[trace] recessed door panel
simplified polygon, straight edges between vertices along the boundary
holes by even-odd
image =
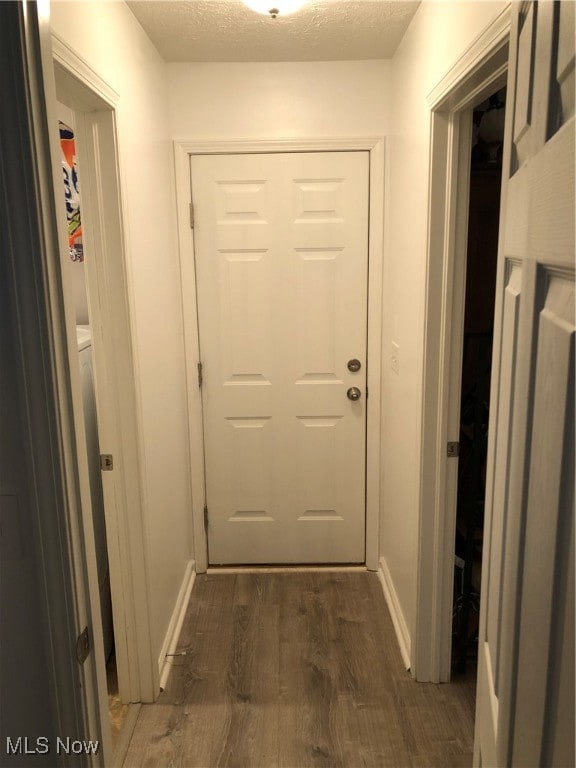
[[[270,259],[266,250],[222,253],[221,270],[221,326],[223,353],[224,375],[226,383],[269,383],[269,364],[272,342],[273,302]]]
[[[226,420],[231,433],[228,444],[231,448],[230,463],[228,469],[230,479],[229,512],[229,521],[245,522],[274,521],[271,512],[273,506],[272,491],[272,446],[271,435],[273,427],[269,418],[249,418],[230,418]]]
[[[501,343],[502,347],[502,358],[499,400],[500,404],[500,414],[495,443],[496,458],[495,462],[493,522],[489,544],[492,567],[484,590],[487,614],[487,621],[485,635],[482,640],[486,645],[486,652],[490,654],[490,663],[494,681],[494,690],[497,697],[499,690],[499,673],[502,595],[501,590],[504,554],[508,516],[508,497],[510,437],[510,424],[514,403],[514,383],[518,342],[518,329],[522,284],[522,264],[511,262],[508,266],[508,278],[503,300],[502,327]]]
[[[316,381],[323,379],[335,378],[336,354],[335,342],[336,322],[336,251],[305,252],[299,251],[297,265],[297,296],[296,321],[298,325],[298,364],[302,372],[300,379]]]

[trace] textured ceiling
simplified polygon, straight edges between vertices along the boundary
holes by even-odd
[[[298,12],[289,16],[272,19],[250,10],[239,0],[129,0],[128,5],[165,60],[171,62],[216,61],[311,61],[379,59],[391,58],[419,4],[418,0],[311,0]]]

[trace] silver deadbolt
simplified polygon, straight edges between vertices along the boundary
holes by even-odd
[[[357,359],[352,359],[348,361],[347,366],[348,370],[352,372],[358,372],[361,368],[361,362]]]
[[[347,396],[349,400],[355,401],[359,400],[361,396],[361,392],[359,388],[355,387],[350,387],[347,391]]]

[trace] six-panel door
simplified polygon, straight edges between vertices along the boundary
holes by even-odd
[[[209,555],[210,564],[287,563],[362,563],[365,559],[365,462],[368,229],[368,152],[337,152],[198,156],[191,158],[192,191],[195,210],[194,239],[201,357],[204,377],[202,392],[204,424]],[[361,361],[360,371],[350,371],[347,364],[352,358]],[[356,386],[362,395],[354,402],[346,393]]]
[[[489,454],[486,498],[474,766],[568,766],[574,763],[574,348],[576,334],[574,234],[574,3],[525,2],[514,4],[503,175],[503,216],[501,220]]]

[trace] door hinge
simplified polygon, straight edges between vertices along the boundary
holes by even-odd
[[[197,362],[198,378],[198,387],[201,388],[203,383],[203,366],[201,362]]]
[[[77,637],[75,649],[76,656],[78,663],[83,665],[90,652],[90,640],[88,627],[85,627],[81,634]]]
[[[450,458],[458,457],[460,450],[460,442],[447,442],[447,456]]]
[[[204,507],[203,513],[204,511],[204,527],[207,532],[208,528],[208,508],[206,504]]]
[[[100,454],[100,467],[102,471],[109,471],[113,470],[114,465],[113,464],[113,455],[109,454]]]
[[[195,222],[194,205],[192,201],[191,201],[189,205],[190,215],[190,227],[194,230]]]

